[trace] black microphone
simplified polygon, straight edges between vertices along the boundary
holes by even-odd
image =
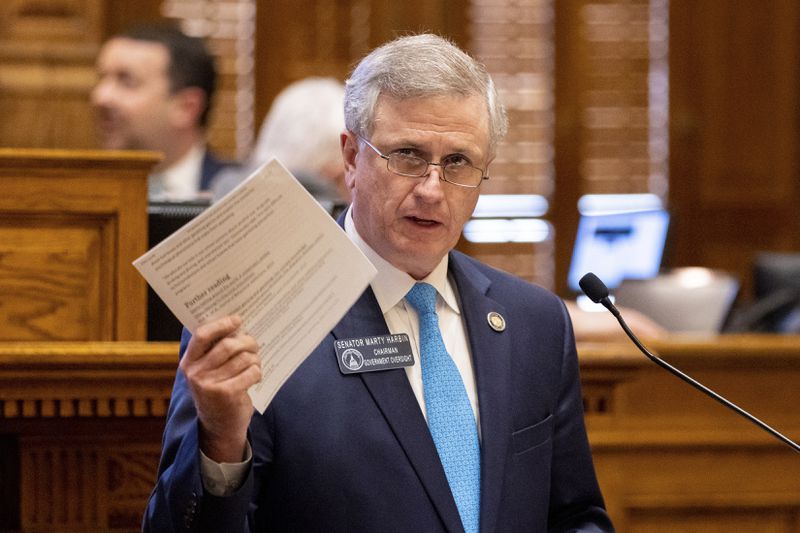
[[[584,293],[594,302],[601,304],[614,315],[625,332],[642,353],[655,363],[698,390],[702,392],[756,425],[774,437],[791,447],[795,451],[800,453],[800,446],[765,423],[741,408],[689,376],[650,352],[638,339],[625,322],[620,312],[609,299],[609,291],[605,284],[592,272],[586,274],[580,279],[579,284]]]

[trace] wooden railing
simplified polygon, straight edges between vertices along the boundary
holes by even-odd
[[[154,483],[165,413],[177,365],[176,343],[99,342],[87,343],[38,343],[0,343],[0,449],[0,479],[14,481],[1,487],[4,496],[0,516],[9,517],[0,529],[30,531],[137,531],[146,501]],[[587,421],[597,471],[610,512],[620,532],[682,532],[687,531],[796,532],[800,523],[800,458],[795,452],[651,363],[626,343],[579,346]],[[800,419],[795,411],[800,395],[800,337],[743,336],[704,340],[675,339],[653,346],[662,356],[790,436],[800,437]]]

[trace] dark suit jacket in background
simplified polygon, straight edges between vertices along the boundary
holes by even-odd
[[[199,190],[202,191],[210,191],[215,177],[221,170],[236,166],[234,162],[220,160],[211,152],[210,148],[206,148],[201,168],[201,176]]]
[[[162,532],[183,531],[411,532],[419,533],[463,531],[458,513],[425,420],[403,369],[348,375],[339,373],[333,340],[389,333],[372,290],[368,290],[282,387],[263,415],[255,414],[248,433],[255,457],[243,487],[230,498],[217,498],[205,492],[201,481],[196,412],[183,374],[177,376],[165,433],[158,481],[145,512],[144,531]],[[450,252],[450,272],[456,283],[471,350],[479,400],[481,431],[481,532],[612,531],[595,477],[584,426],[577,357],[569,318],[561,301],[551,293],[486,266],[457,252]],[[491,329],[486,315],[494,310],[506,318],[507,328],[502,333]],[[184,334],[181,354],[189,338]]]

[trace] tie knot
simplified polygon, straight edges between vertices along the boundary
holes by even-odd
[[[416,283],[412,289],[406,294],[405,298],[416,310],[420,314],[430,313],[435,312],[436,290],[433,286],[427,283]]]

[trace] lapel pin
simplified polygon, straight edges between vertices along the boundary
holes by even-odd
[[[489,324],[492,329],[498,332],[503,332],[506,328],[506,324],[505,320],[503,316],[496,312],[493,311],[487,314],[487,320]]]

